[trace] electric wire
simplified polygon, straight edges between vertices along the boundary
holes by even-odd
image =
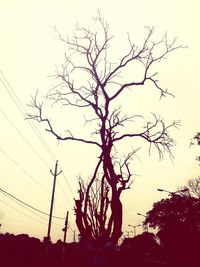
[[[4,75],[2,71],[0,71],[3,77],[13,94],[13,95],[12,95],[7,87],[4,82],[0,79],[3,85],[7,92],[18,108],[22,114],[22,115],[26,114],[26,111],[23,106],[21,102],[15,93],[8,81]],[[38,137],[41,142],[52,159],[56,160],[56,157],[54,153],[51,149],[48,144],[40,133],[39,131],[32,121],[28,120],[28,122],[31,127],[35,133]],[[17,131],[25,141],[38,156],[43,163],[49,168],[48,164],[44,161],[41,157],[24,136],[17,128],[8,116],[0,109],[1,112],[4,116],[9,122]],[[71,187],[65,174],[62,172],[64,179],[68,186],[73,196],[74,196],[74,193]],[[61,189],[63,193],[68,199],[69,200],[68,196],[67,196],[62,187],[58,184]],[[73,232],[73,230],[71,226],[69,225],[71,231]],[[28,173],[22,168],[21,168],[23,172]],[[16,163],[13,159],[13,163],[17,164]],[[29,177],[33,178],[32,176],[28,174],[30,176]],[[15,98],[13,97],[14,94]],[[40,184],[37,182],[36,182],[36,183]],[[17,98],[17,102],[16,100]]]
[[[22,114],[23,116],[27,113],[23,105],[18,97],[10,84],[5,76],[1,70],[0,71],[0,72],[2,76],[6,82],[8,86],[8,87],[5,84],[1,78],[1,81],[4,87],[16,105]],[[33,122],[29,120],[27,120],[30,126],[38,137],[41,142],[50,156],[53,160],[56,160],[56,157],[54,153],[48,144],[39,131]],[[64,173],[63,174],[64,178],[73,196],[74,196],[73,190],[72,189]],[[63,190],[62,191],[65,195],[68,199],[68,197]],[[10,88],[11,92],[9,91]],[[9,87],[9,89],[7,88]],[[12,91],[12,95],[11,93]],[[14,94],[14,98],[13,96]]]
[[[26,113],[26,112],[18,97],[17,96],[6,78],[3,73],[4,72],[0,71],[4,79],[8,85],[11,90],[13,94],[13,95],[10,92],[1,78],[1,81],[4,87],[5,88],[12,99],[23,115]],[[34,125],[32,122],[28,121],[31,127],[37,135],[44,146],[48,152],[51,156],[51,157],[55,159],[55,155],[50,148],[36,127],[32,126]],[[0,110],[1,112],[4,116],[17,131],[31,148],[39,157],[43,162],[47,166],[49,167],[47,163],[43,160],[37,152],[30,144],[26,138],[25,138],[6,114],[1,110]],[[74,196],[73,190],[72,189],[64,173],[63,174],[63,175],[68,186],[73,196]],[[27,174],[28,174],[29,177],[34,178],[29,174],[25,170],[21,168],[21,170]],[[19,166],[13,159],[9,159],[14,163]],[[1,151],[4,153],[5,155],[5,151]],[[39,184],[37,181],[35,182],[38,184]],[[63,189],[63,193],[65,193]],[[13,97],[14,94],[15,98]],[[17,101],[15,99],[16,97]],[[9,156],[7,155],[6,155],[7,157]]]
[[[45,188],[42,184],[37,181],[37,179],[36,179],[26,170],[22,167],[21,166],[20,164],[9,155],[8,154],[6,151],[1,148],[0,147],[0,152],[5,156],[14,164],[25,174],[26,174],[26,177],[28,177],[32,180],[38,185],[46,191],[46,193],[50,194],[50,191]],[[63,209],[59,203],[58,203],[56,199],[55,198],[55,203],[63,212]]]
[[[24,117],[27,113],[26,110],[23,105],[22,103],[15,92],[5,76],[1,70],[0,71],[0,72],[2,76],[8,85],[9,89],[8,89],[6,85],[2,82],[3,83],[4,87],[16,105]],[[32,129],[38,137],[43,145],[46,149],[53,160],[57,160],[56,159],[54,152],[51,149],[46,141],[41,134],[38,129],[35,125],[32,120],[27,120],[28,123]],[[9,90],[10,89],[11,90],[12,94],[11,94]],[[0,80],[2,81],[2,79]],[[13,96],[14,94],[14,98]]]
[[[34,148],[24,135],[20,132],[16,126],[4,111],[0,108],[0,111],[6,119],[18,133],[23,139],[26,143],[31,149],[40,159],[45,165],[49,170],[49,167],[47,163],[45,161],[40,155]]]
[[[21,214],[29,218],[42,224],[46,225],[46,223],[40,221],[24,213],[20,211],[14,207],[12,206],[0,199],[0,202],[4,203],[5,205],[11,208]]]
[[[44,215],[49,216],[49,214],[36,208],[29,204],[23,201],[11,194],[1,188],[0,187],[0,191],[12,198],[16,200],[24,205],[25,205],[30,208]],[[53,218],[65,220],[65,218],[56,216],[52,216]]]
[[[11,196],[7,195],[4,193],[2,194],[4,195],[12,201],[18,205],[32,213],[38,217],[46,221],[47,221],[47,218],[45,218],[35,212],[29,208],[26,207],[26,205],[25,207],[23,203],[19,203],[18,200],[13,199]]]
[[[28,211],[40,218],[46,221],[46,223],[48,223],[48,219],[43,217],[32,210],[28,208],[22,204],[16,201],[16,200],[9,196],[5,196],[7,197],[15,203],[23,208]],[[58,224],[53,221],[52,220],[52,225],[56,226],[55,225],[57,226],[55,227],[63,227],[62,225]]]
[[[42,224],[46,225],[46,223],[39,221],[39,220],[32,217],[21,211],[7,203],[1,199],[0,198],[0,202],[4,203],[4,204],[13,209],[19,213],[29,218]],[[32,212],[34,214],[47,222],[49,221],[45,218],[41,216],[27,208],[22,205],[23,203],[24,205],[23,201],[22,204],[16,202],[12,197],[8,195],[7,197],[22,207],[30,212]],[[52,224],[55,228],[55,226],[61,228],[59,227],[63,227],[63,226],[59,224],[54,222],[53,220],[52,223]],[[74,231],[71,226],[69,222],[68,224],[69,228],[70,229],[73,234],[74,232]],[[52,216],[53,218],[57,218],[58,217]],[[32,208],[34,207],[28,206]],[[0,190],[3,191],[1,188]],[[78,235],[75,236],[78,237]],[[18,201],[17,198],[16,200]]]
[[[32,208],[34,207],[28,206],[28,209],[26,206],[28,205],[24,206],[25,204],[23,202],[19,203],[17,199],[12,199],[14,198],[10,196],[5,194],[6,193],[2,193],[11,200],[13,201],[20,206],[25,209],[32,213],[38,217],[46,221],[47,223],[48,221],[48,219],[44,217],[42,217],[42,216],[38,214],[34,211],[30,209],[30,208],[34,209]],[[53,220],[52,223],[52,224],[57,226],[59,227],[63,227],[63,226],[59,224],[54,222]]]
[[[8,154],[6,151],[1,148],[0,147],[0,152],[5,156],[14,164],[24,173],[38,185],[44,189],[47,193],[50,193],[49,190],[48,190],[40,183],[26,170],[23,167],[22,168],[20,164],[9,155]]]
[[[14,164],[24,173],[26,174],[26,177],[28,177],[32,180],[38,185],[46,191],[46,193],[50,194],[50,191],[48,190],[40,183],[28,172],[22,167],[21,166],[20,164],[9,155],[8,154],[6,151],[1,148],[0,147],[0,152],[5,156]],[[55,198],[56,205],[58,205],[61,210],[63,210],[61,206],[57,201]]]
[[[1,108],[0,111],[9,122],[15,129],[25,141],[37,155],[40,159],[41,160],[42,160],[45,165],[49,168],[49,166],[48,165],[40,155],[33,147],[30,143],[25,137],[18,129],[15,125],[11,120],[5,113]],[[20,167],[20,169],[30,177],[33,179],[33,177],[29,174],[24,169]],[[15,164],[19,166],[20,165],[16,163],[16,161],[10,158],[11,161]],[[60,208],[62,209],[61,205],[56,201],[56,203],[59,207]],[[5,151],[0,150],[4,153],[9,159],[8,155],[6,155]],[[68,198],[68,197],[65,192],[61,189],[67,198]],[[41,184],[34,179],[36,183],[41,185]],[[42,185],[43,189],[45,189],[48,193],[48,189],[47,191]],[[59,183],[58,182],[59,187],[61,187]]]
[[[41,221],[37,219],[32,217],[33,216],[28,215],[25,213],[12,206],[1,199],[0,198],[0,202],[4,203],[7,206],[13,209],[17,212],[32,220],[40,223],[44,225],[46,225],[46,223],[42,222]],[[37,216],[43,219],[44,220],[48,221],[47,219],[41,216],[27,208],[23,206],[24,202],[21,203],[23,204],[18,203],[12,198],[13,196],[12,197],[8,195],[7,197],[16,203],[30,212],[31,212]],[[55,227],[63,227],[63,226],[52,221],[52,225]],[[68,224],[69,228],[72,233],[74,234],[74,231],[69,222]],[[75,234],[75,235],[78,239],[78,235]],[[1,189],[0,190],[2,191],[7,192]],[[51,216],[54,217],[55,219],[55,216]],[[17,199],[16,199],[17,201],[19,200]],[[32,208],[31,205],[30,207]]]
[[[64,179],[70,190],[74,198],[75,198],[75,195],[69,182],[68,181],[68,180],[64,172],[62,172]],[[60,165],[60,164],[59,163],[59,165]]]

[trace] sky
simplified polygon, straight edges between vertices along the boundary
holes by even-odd
[[[144,39],[144,26],[154,26],[156,33],[155,38],[167,32],[169,38],[178,37],[178,43],[188,47],[174,52],[165,60],[157,66],[160,82],[174,94],[175,98],[169,96],[159,101],[159,93],[155,90],[132,92],[125,96],[120,104],[132,113],[141,113],[147,115],[153,112],[159,114],[169,123],[175,119],[181,121],[181,128],[170,131],[177,144],[173,149],[174,160],[172,161],[166,154],[163,161],[159,161],[158,155],[154,152],[149,156],[147,146],[144,144],[132,164],[134,179],[131,190],[126,190],[122,197],[124,208],[123,230],[125,234],[132,229],[127,224],[137,225],[142,223],[143,218],[137,215],[138,212],[144,214],[151,209],[153,203],[167,196],[167,193],[158,192],[156,188],[161,188],[171,191],[176,191],[178,187],[186,184],[187,180],[199,176],[199,166],[195,158],[199,153],[199,148],[195,146],[190,147],[190,142],[195,133],[199,130],[199,105],[200,93],[198,79],[200,67],[199,36],[199,12],[200,4],[198,0],[185,1],[171,0],[166,1],[154,0],[144,0],[136,1],[130,0],[118,1],[76,0],[72,1],[62,0],[50,1],[26,0],[0,0],[0,30],[1,34],[0,51],[0,182],[0,188],[26,203],[44,212],[49,214],[53,177],[49,170],[54,171],[55,163],[58,159],[59,169],[63,171],[57,178],[54,210],[53,215],[58,217],[65,218],[68,209],[70,225],[67,239],[70,243],[73,239],[73,230],[77,231],[74,220],[73,200],[77,195],[77,179],[79,175],[87,179],[94,169],[96,158],[96,150],[83,144],[71,142],[57,142],[54,137],[45,131],[44,125],[25,120],[26,115],[30,110],[29,103],[38,88],[43,95],[58,82],[50,77],[55,74],[55,68],[63,63],[65,50],[64,44],[59,41],[53,28],[56,27],[65,36],[72,33],[77,22],[84,27],[90,25],[98,7],[109,24],[110,34],[114,36],[113,48],[114,55],[122,55],[128,32],[136,43]],[[48,216],[21,206],[0,191],[0,214],[1,232],[8,232],[16,234],[25,233],[42,239],[47,233],[48,221]],[[57,119],[57,123],[65,128],[71,127],[80,133],[84,130],[80,111],[72,113],[62,109]],[[53,219],[51,234],[53,242],[63,238],[64,219],[57,219]],[[122,153],[128,148],[137,147],[137,143],[130,141],[119,148]],[[137,233],[141,232],[142,228],[138,226]]]

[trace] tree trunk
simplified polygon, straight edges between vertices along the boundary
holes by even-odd
[[[116,188],[115,188],[112,193],[113,193],[111,205],[112,214],[113,222],[113,229],[111,237],[111,240],[116,244],[121,236],[122,234],[122,230],[121,232],[122,226],[122,220],[123,210],[121,201]]]

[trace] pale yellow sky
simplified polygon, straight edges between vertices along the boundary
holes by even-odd
[[[115,36],[112,53],[121,57],[126,40],[126,35],[128,31],[136,43],[143,39],[144,26],[155,26],[158,37],[167,31],[170,37],[178,36],[180,43],[185,45],[189,48],[180,50],[172,54],[158,66],[159,75],[161,83],[177,97],[169,97],[160,101],[158,92],[154,91],[129,92],[129,96],[123,99],[122,105],[126,106],[127,110],[131,110],[135,102],[133,113],[144,112],[145,116],[153,112],[159,113],[169,122],[174,119],[180,119],[182,123],[180,130],[171,132],[178,144],[173,150],[175,158],[173,164],[166,155],[164,161],[160,162],[155,152],[149,157],[146,147],[138,154],[140,160],[136,159],[133,165],[133,172],[137,174],[132,189],[124,193],[122,198],[124,202],[124,231],[128,230],[127,224],[138,224],[142,221],[137,212],[146,213],[151,207],[153,202],[167,196],[155,190],[160,187],[172,191],[185,183],[188,179],[199,175],[199,167],[194,157],[200,152],[198,147],[189,148],[190,139],[200,127],[199,122],[199,105],[200,93],[198,81],[200,66],[199,44],[200,40],[199,28],[200,22],[199,16],[200,4],[198,0],[185,1],[173,0],[164,1],[158,0],[142,0],[138,1],[126,0],[117,2],[113,0],[107,1],[103,0],[70,1],[58,0],[54,1],[24,0],[0,0],[0,30],[1,34],[0,51],[0,69],[6,77],[20,101],[25,107],[38,87],[43,93],[51,87],[56,82],[46,76],[54,74],[55,66],[62,63],[65,50],[63,44],[58,41],[51,27],[56,26],[64,34],[71,33],[77,21],[84,26],[90,25],[92,16],[95,15],[96,9],[100,8],[110,27],[110,33]],[[52,183],[52,177],[49,170],[54,168],[55,161],[46,150],[7,92],[2,83],[0,83],[0,134],[1,138],[0,149],[0,187],[33,206],[48,213],[49,209]],[[96,149],[83,144],[65,143],[58,144],[54,138],[44,131],[44,125],[36,125],[59,161],[65,176],[59,175],[56,191],[55,215],[65,217],[66,210],[70,211],[71,228],[75,230],[73,204],[73,199],[76,194],[77,181],[76,177],[80,174],[85,177],[89,176],[95,163]],[[25,233],[41,238],[46,235],[48,222],[24,209],[0,193],[0,216],[1,232]],[[73,117],[69,115],[60,117],[58,123],[70,125],[79,131],[83,125],[76,124],[80,114],[74,113]],[[63,221],[56,220],[57,225],[52,225],[52,237],[54,241],[62,237]],[[138,145],[130,142],[119,147],[122,151]],[[66,182],[66,177],[70,184],[71,190]]]

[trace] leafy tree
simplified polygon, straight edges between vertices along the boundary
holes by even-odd
[[[122,250],[127,251],[127,250],[131,250],[131,253],[134,253],[139,257],[143,256],[142,257],[146,256],[151,253],[151,252],[157,248],[158,244],[156,241],[156,237],[155,234],[147,232],[143,232],[143,233],[136,236],[132,238],[125,238],[121,246]]]
[[[163,199],[153,204],[153,208],[147,214],[144,224],[148,223],[150,227],[156,228],[157,226],[158,230],[157,236],[160,240],[160,243],[165,260],[178,264],[181,266],[195,266],[198,261],[198,245],[200,241],[200,203],[199,199],[190,196],[186,196],[174,194],[172,194],[170,198]]]
[[[107,23],[102,17],[99,11],[97,16],[94,20],[95,30],[77,25],[74,36],[65,38],[64,39],[58,31],[59,39],[63,41],[67,48],[65,56],[65,61],[61,68],[57,70],[55,78],[59,80],[59,84],[52,89],[46,96],[42,102],[40,102],[37,95],[33,97],[31,105],[37,112],[33,114],[29,114],[29,118],[46,123],[47,127],[46,130],[52,134],[58,140],[80,142],[90,145],[96,146],[99,152],[98,160],[89,184],[85,191],[80,184],[79,197],[75,202],[76,218],[76,222],[82,238],[86,238],[97,239],[103,236],[105,240],[110,240],[116,243],[122,234],[122,204],[120,199],[121,193],[129,187],[131,179],[130,163],[133,155],[136,151],[130,151],[124,158],[120,157],[116,157],[117,144],[126,139],[131,139],[136,140],[141,139],[145,141],[149,144],[149,152],[152,147],[156,148],[161,159],[165,151],[171,155],[171,152],[174,142],[169,133],[170,129],[179,125],[178,121],[174,121],[170,124],[166,125],[160,116],[153,114],[153,121],[146,121],[142,116],[123,114],[123,109],[119,104],[122,97],[129,90],[133,91],[148,83],[153,85],[156,90],[160,93],[160,97],[171,95],[159,83],[155,69],[158,63],[164,59],[169,54],[182,46],[176,44],[176,39],[169,41],[166,33],[160,40],[154,40],[154,28],[146,27],[147,33],[141,45],[135,45],[128,34],[128,42],[129,48],[123,54],[118,61],[110,61],[110,44],[113,37],[109,35],[109,28]],[[90,112],[91,117],[86,120],[86,124],[90,124],[92,129],[89,133],[88,138],[84,136],[77,136],[68,129],[63,135],[56,129],[55,124],[51,119],[47,108],[48,102],[56,104],[61,103],[65,108],[69,108],[70,112],[73,108],[81,110],[82,114]],[[101,179],[106,182],[109,188],[110,199],[109,204],[106,200],[107,193],[101,195],[102,205],[94,208],[97,220],[101,227],[100,235],[96,235],[88,212],[91,204],[90,197],[91,189],[95,179]],[[127,127],[135,121],[140,123],[141,127],[136,130]],[[133,72],[138,67],[140,71],[140,75],[127,75],[129,69]],[[105,209],[107,214],[105,221]],[[107,210],[107,203],[109,207]]]
[[[157,226],[159,230],[166,230],[171,231],[176,230],[182,228],[193,231],[200,231],[200,203],[199,199],[189,196],[185,196],[176,194],[172,194],[170,198],[163,199],[153,204],[153,208],[147,213],[147,217],[145,218],[144,225],[149,224],[149,226],[154,228],[154,230]]]

